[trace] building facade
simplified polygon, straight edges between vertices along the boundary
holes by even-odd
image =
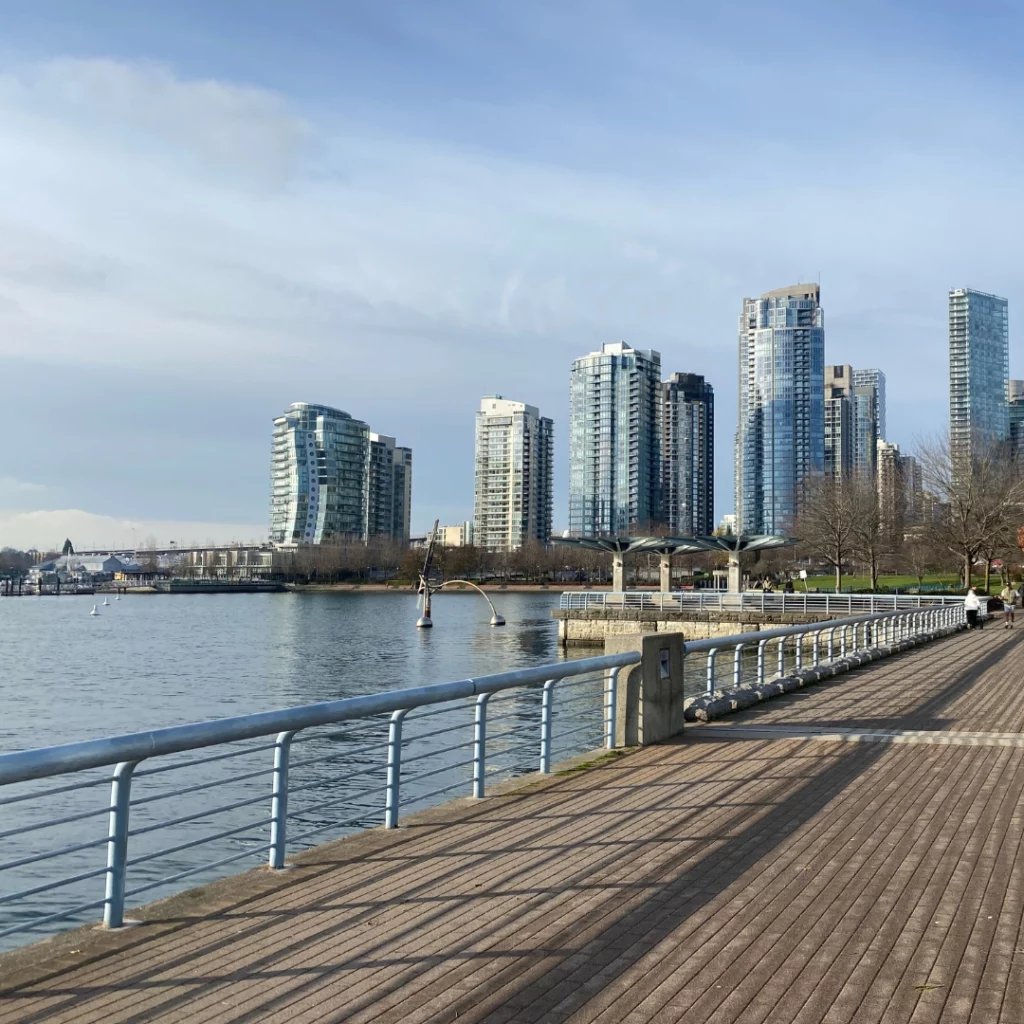
[[[878,397],[876,385],[869,383],[853,386],[853,433],[854,439],[853,472],[868,481],[876,478],[878,442],[882,437],[879,429],[878,414]]]
[[[854,370],[847,364],[825,366],[824,377],[824,473],[837,481],[845,480],[853,473],[855,429],[854,402],[852,396]]]
[[[285,413],[274,420],[271,478],[270,541],[277,545],[290,546],[364,540],[367,497],[367,470],[369,455],[369,427],[343,411],[325,406],[294,402]]]
[[[739,424],[737,434],[737,510],[741,533],[783,534],[789,530],[799,510],[800,490],[805,477],[824,470],[824,313],[820,304],[820,290],[817,284],[800,284],[768,292],[757,299],[745,299],[739,325]]]
[[[553,421],[540,415],[537,408],[496,395],[483,397],[476,418],[473,539],[476,545],[491,550],[502,551],[517,550],[530,541],[546,545],[550,542],[552,518]]]
[[[1008,420],[1009,438],[1013,457],[1018,460],[1024,459],[1024,380],[1017,380],[1011,379],[1008,383]]]
[[[890,544],[895,545],[902,540],[906,519],[906,484],[904,472],[903,458],[897,444],[879,440],[877,444],[877,485],[881,526],[883,535]]]
[[[1006,299],[968,288],[949,291],[950,444],[954,457],[969,457],[981,446],[1001,443],[1009,439],[1008,385],[1009,371],[1008,303]]]
[[[389,538],[398,543],[408,544],[410,533],[412,470],[412,452],[410,448],[398,446],[395,438],[371,432],[369,436],[367,471],[367,490],[364,534],[367,541],[376,537]]]
[[[877,438],[887,439],[886,406],[886,378],[884,372],[876,368],[854,369],[853,384],[855,388],[868,387],[874,389],[875,403],[875,419]]]
[[[661,385],[662,429],[662,520],[674,536],[708,536],[714,529],[714,389],[700,374],[676,373]]]
[[[569,534],[584,537],[626,533],[648,527],[661,518],[661,431],[661,355],[655,350],[637,350],[622,342],[602,344],[602,348],[574,361],[570,378],[570,415]]]

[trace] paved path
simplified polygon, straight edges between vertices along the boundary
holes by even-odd
[[[1024,1023],[1024,750],[997,738],[1024,729],[1024,635],[990,627],[875,664],[713,726],[687,727],[685,742],[635,752],[521,792],[427,813],[396,833],[377,831],[312,852],[283,877],[258,872],[158,906],[146,924],[114,934],[94,932],[49,945],[50,959],[12,973],[12,958],[0,959],[0,1022],[248,1022],[590,1021],[608,1024],[673,1021],[713,1024],[923,1022]],[[960,734],[941,744],[905,739],[915,732]],[[900,742],[862,741],[881,732],[906,737]]]

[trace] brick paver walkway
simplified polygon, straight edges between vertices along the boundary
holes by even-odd
[[[635,752],[520,792],[430,812],[397,832],[374,831],[309,853],[284,877],[257,872],[157,906],[146,924],[116,933],[82,932],[38,948],[39,963],[0,957],[0,1022],[231,1021],[352,1022],[501,1021],[688,1022],[714,1024],[921,1022],[1024,1023],[1024,812],[1024,750],[962,735],[953,743],[843,742],[778,734],[779,729],[1012,733],[1024,728],[1024,635],[989,629],[959,635],[773,702],[732,720],[760,731],[746,738],[729,723],[687,728],[684,742]]]

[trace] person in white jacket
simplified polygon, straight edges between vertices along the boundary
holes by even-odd
[[[965,597],[964,606],[968,627],[971,629],[979,628],[979,614],[981,606],[980,599],[972,586]]]

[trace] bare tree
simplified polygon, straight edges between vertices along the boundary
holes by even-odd
[[[853,513],[852,538],[854,550],[859,558],[867,568],[872,592],[877,589],[880,564],[883,557],[891,547],[890,533],[887,529],[882,506],[874,479],[866,475],[857,475],[844,482],[844,487],[848,493]]]
[[[854,552],[857,509],[853,487],[849,480],[837,480],[830,476],[819,475],[805,479],[800,514],[795,525],[795,531],[807,549],[815,556],[829,564],[834,569],[836,592],[841,591],[844,567]]]
[[[1019,522],[1021,505],[1024,500],[1024,480],[1019,467],[1000,444],[974,443],[970,457],[961,455],[953,450],[947,436],[919,445],[919,456],[923,474],[938,503],[933,528],[937,539],[961,561],[964,587],[971,587],[973,565],[980,555],[986,556],[990,568],[993,553],[1012,543],[1012,528]]]

